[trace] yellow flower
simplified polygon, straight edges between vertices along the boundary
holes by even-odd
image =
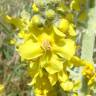
[[[28,65],[28,74],[32,79],[30,83],[27,85],[30,85],[34,87],[34,92],[36,96],[57,96],[56,88],[53,88],[59,84],[63,90],[68,92],[72,91],[77,91],[79,88],[80,82],[76,81],[71,78],[75,73],[73,71],[72,75],[71,73],[74,69],[73,67],[77,67],[86,65],[83,71],[83,75],[89,78],[90,77],[91,78],[88,83],[89,85],[93,82],[95,77],[93,77],[94,73],[94,68],[90,64],[85,61],[80,59],[76,56],[75,57],[76,47],[76,43],[74,39],[76,35],[75,29],[73,24],[68,20],[72,21],[74,15],[72,15],[69,11],[68,15],[63,15],[57,13],[62,13],[67,11],[69,7],[68,7],[64,5],[65,1],[63,3],[59,0],[55,0],[55,4],[53,0],[47,0],[46,3],[41,0],[34,0],[32,7],[33,13],[33,15],[30,19],[30,15],[27,19],[27,15],[26,12],[21,14],[23,15],[19,18],[11,17],[10,16],[6,16],[6,21],[12,25],[14,25],[18,30],[17,36],[16,37],[16,41],[15,45],[19,45],[18,46],[17,50],[23,60],[27,61]],[[79,2],[80,0],[72,0],[70,7],[71,7],[71,10],[79,11],[81,7],[81,5],[79,6]],[[85,0],[82,0],[81,2],[80,4],[84,4],[83,1]],[[54,5],[56,5],[56,9],[53,8]],[[72,68],[72,71],[68,71]],[[58,4],[57,1],[60,2]],[[52,2],[52,7],[51,5]],[[45,7],[46,4],[46,9]],[[38,11],[41,10],[40,12]],[[51,20],[54,19],[53,21]]]
[[[93,65],[89,63],[90,64],[86,64],[82,72],[84,76],[88,78],[89,80],[90,78],[91,77],[92,77],[94,73],[94,66]]]

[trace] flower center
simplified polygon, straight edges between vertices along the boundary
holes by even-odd
[[[48,40],[44,40],[42,43],[41,47],[45,50],[43,51],[50,51],[51,50],[51,46],[49,41]]]

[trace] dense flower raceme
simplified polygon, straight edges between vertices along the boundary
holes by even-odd
[[[75,56],[76,48],[76,44],[74,39],[72,38],[76,36],[76,35],[73,24],[69,22],[68,21],[67,19],[63,18],[60,19],[57,27],[57,23],[56,25],[47,25],[43,27],[38,28],[35,24],[40,22],[40,21],[38,22],[39,18],[38,15],[34,15],[31,20],[27,22],[27,26],[22,20],[22,18],[18,19],[16,18],[12,18],[8,16],[7,17],[8,22],[15,25],[16,24],[18,28],[20,28],[19,32],[17,34],[17,38],[22,39],[21,42],[17,40],[16,45],[18,47],[17,50],[20,55],[22,60],[27,60],[29,64],[28,72],[32,78],[32,80],[30,84],[28,85],[33,85],[35,89],[35,94],[38,94],[35,96],[42,96],[42,95],[46,96],[46,95],[50,96],[50,93],[55,94],[56,94],[53,88],[54,84],[55,86],[58,81],[60,85],[64,90],[65,91],[69,91],[73,90],[77,82],[69,78],[70,74],[68,73],[67,68],[71,68],[73,66],[77,66],[75,67],[82,66],[84,63],[79,58]],[[51,95],[54,96],[56,95]],[[50,92],[51,91],[53,92]]]
[[[39,7],[35,3],[32,5],[32,9],[34,13],[30,20],[30,18],[28,16],[24,16],[26,15],[17,18],[15,17],[6,16],[5,20],[13,26],[14,26],[18,29],[15,30],[18,31],[15,36],[15,43],[17,52],[20,54],[22,60],[27,61],[27,62],[29,65],[28,70],[28,74],[32,77],[32,81],[28,84],[34,86],[34,91],[36,96],[56,96],[57,94],[55,86],[59,85],[64,91],[76,93],[76,92],[80,87],[80,82],[79,78],[75,79],[73,79],[71,71],[74,72],[71,70],[75,68],[73,67],[78,67],[86,65],[86,66],[89,65],[86,61],[80,59],[75,55],[77,48],[75,40],[76,36],[75,27],[73,23],[65,16],[58,16],[56,12],[59,12],[55,10],[63,11],[62,10],[62,6],[64,6],[60,3],[57,8],[56,10],[50,9],[46,9],[44,14],[41,12]],[[87,72],[86,67],[83,71],[84,76],[88,76],[86,77],[90,78],[90,76],[93,78],[91,75],[91,70],[93,71],[92,67],[89,71],[90,71],[90,72]],[[78,3],[73,0],[71,3],[71,8],[77,9],[76,3]],[[43,3],[39,3],[42,5],[42,10],[44,10],[43,7],[44,7]],[[42,16],[43,14],[45,17],[45,18]],[[79,7],[78,10],[76,11],[79,11]],[[74,5],[75,7],[72,6]],[[57,1],[59,0],[55,0]]]

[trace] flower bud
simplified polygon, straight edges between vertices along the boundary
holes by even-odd
[[[45,12],[46,18],[51,19],[53,19],[55,16],[55,11],[51,9],[50,9]]]

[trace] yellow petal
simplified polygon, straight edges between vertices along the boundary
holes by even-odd
[[[73,56],[70,61],[73,65],[77,67],[86,65],[86,61],[85,60],[81,60],[79,57],[75,56]]]
[[[38,43],[33,43],[32,40],[27,40],[29,41],[24,42],[24,44],[20,45],[20,46],[18,50],[19,54],[20,54],[21,58],[28,59],[28,60],[31,59],[36,58],[42,55],[42,49],[40,48],[40,44]]]
[[[61,37],[65,37],[66,35],[54,26],[53,27],[54,31],[56,35]]]
[[[34,61],[36,62],[30,62],[30,64],[28,70],[28,74],[32,79],[32,81],[27,85],[31,85],[35,84],[38,77],[38,75],[41,79],[42,78],[44,73],[40,67],[39,61]]]
[[[59,30],[65,33],[68,31],[69,23],[67,19],[60,19],[60,21],[58,27]]]
[[[71,91],[73,88],[73,83],[70,81],[65,82],[63,84],[63,81],[60,85],[62,89],[63,88],[64,91]]]
[[[76,33],[74,29],[73,24],[71,24],[70,23],[68,32],[70,36],[76,36]]]
[[[62,61],[59,60],[57,56],[57,55],[52,54],[54,55],[51,57],[51,59],[45,68],[46,70],[49,74],[53,74],[62,70],[63,69],[63,65]]]
[[[46,66],[46,63],[47,65],[50,59],[51,55],[49,52],[47,54],[43,54],[43,55],[40,59],[40,63],[39,63],[42,68]]]
[[[30,86],[34,85],[36,82],[37,77],[39,74],[40,73],[36,73],[32,79],[33,80],[29,83],[27,84]]]
[[[91,85],[95,83],[96,76],[96,72],[90,79],[88,82],[88,86],[93,86]]]
[[[54,86],[56,84],[57,80],[57,74],[49,74],[48,78],[52,86]]]
[[[62,70],[63,71],[58,72],[58,78],[59,82],[64,82],[68,80],[68,76],[67,73]]]
[[[74,83],[74,86],[73,90],[76,91],[79,89],[80,89],[81,85],[81,81],[80,80],[76,80]]]
[[[74,41],[70,39],[66,39],[65,42],[64,46],[59,48],[57,51],[57,54],[66,59],[69,60],[72,58],[73,55],[74,57],[76,46]]]

